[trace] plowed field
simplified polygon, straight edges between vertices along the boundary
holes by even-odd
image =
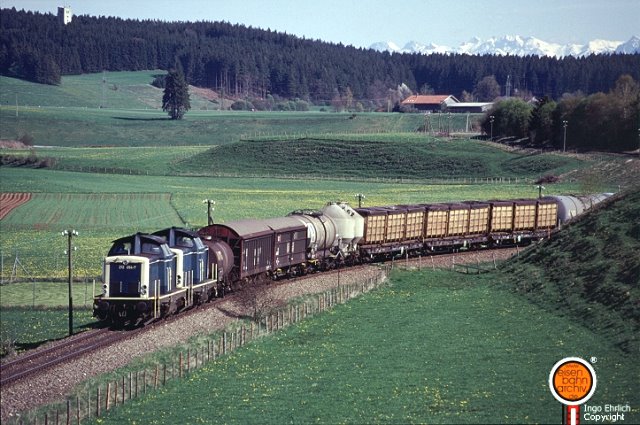
[[[11,192],[9,193],[0,193],[0,220],[10,213],[15,208],[27,202],[31,199],[31,193],[15,193]]]

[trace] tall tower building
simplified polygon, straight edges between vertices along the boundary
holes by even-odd
[[[65,6],[63,7],[58,7],[58,17],[59,21],[65,25],[69,24],[72,20],[72,15],[73,17],[72,11],[70,6]]]

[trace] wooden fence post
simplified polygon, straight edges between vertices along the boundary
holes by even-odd
[[[154,390],[158,389],[157,388],[158,384],[159,365],[157,363],[156,365],[154,379]]]
[[[100,395],[100,388],[99,384],[97,389],[96,406],[96,417],[99,417],[100,415],[100,404],[101,406],[100,399],[101,399]]]
[[[109,410],[110,398],[110,381],[109,383],[108,381],[106,390],[105,407],[105,411]]]

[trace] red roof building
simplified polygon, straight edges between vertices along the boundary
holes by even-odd
[[[421,111],[439,111],[447,108],[448,106],[460,102],[452,95],[411,95],[400,103],[404,106],[412,106]]]

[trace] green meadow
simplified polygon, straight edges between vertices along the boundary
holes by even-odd
[[[590,404],[617,402],[638,406],[637,377],[640,369],[634,356],[619,351],[600,335],[571,321],[531,304],[521,297],[497,286],[500,275],[466,276],[454,272],[402,271],[393,273],[387,285],[358,299],[253,343],[194,372],[184,379],[109,412],[94,423],[107,424],[125,423],[248,424],[314,423],[324,424],[345,423],[560,423],[560,405],[551,395],[547,382],[552,365],[568,354],[597,359],[598,388]],[[639,418],[637,411],[627,418]]]

